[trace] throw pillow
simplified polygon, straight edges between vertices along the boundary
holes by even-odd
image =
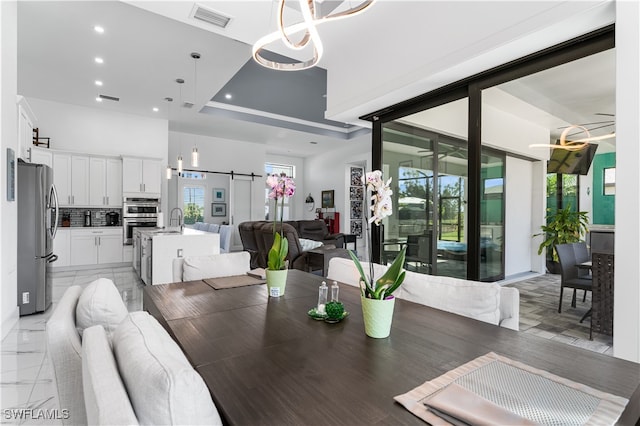
[[[141,424],[158,424],[221,425],[221,420],[208,389],[202,378],[193,368],[176,343],[158,322],[146,312],[131,312],[114,333],[113,345],[117,363],[135,412]]]
[[[83,291],[78,301],[76,308],[76,327],[80,336],[82,336],[84,329],[96,325],[102,325],[110,339],[112,334],[123,319],[127,316],[128,312],[120,294],[111,279],[99,278],[88,285]]]
[[[99,425],[134,425],[138,423],[124,385],[120,376],[112,350],[103,326],[98,325],[85,329],[82,345],[82,379],[85,404],[88,424]]]
[[[323,246],[323,242],[313,240],[309,239],[299,238],[300,244],[302,248],[302,251],[306,251],[310,250]]]

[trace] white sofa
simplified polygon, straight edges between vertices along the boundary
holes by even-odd
[[[503,287],[496,283],[478,282],[448,277],[428,275],[407,271],[404,281],[396,293],[396,297],[435,308],[515,330],[519,330],[519,293],[517,289],[509,287]],[[333,258],[329,262],[328,279],[338,281],[355,286],[359,286],[360,276],[354,263],[351,259]],[[382,265],[374,264],[374,278],[378,278],[386,271],[387,267]],[[369,267],[368,262],[362,262],[363,269],[368,273]]]
[[[244,252],[223,253],[205,256],[190,256],[183,258],[175,258],[173,261],[173,281],[175,282],[199,280],[203,279],[239,275],[243,275],[250,270],[250,253]]]
[[[102,278],[90,283],[84,290],[79,286],[69,287],[57,304],[46,326],[47,351],[52,362],[60,407],[69,410],[69,416],[63,419],[64,425],[163,424],[222,424],[205,382],[189,363],[185,356],[164,328],[146,312],[136,312],[129,314],[116,287],[111,280]]]
[[[127,315],[127,310],[117,289],[111,280],[101,278],[89,284],[84,290],[79,286],[73,286],[68,288],[56,306],[46,325],[46,337],[48,354],[52,364],[60,407],[70,410],[68,418],[62,420],[64,424],[87,424],[83,394],[82,379],[82,362],[81,349],[83,328],[100,323],[111,334],[115,328]]]
[[[177,344],[157,321],[146,312],[130,313],[115,330],[111,346],[102,326],[88,328],[82,346],[82,372],[88,424],[95,425],[148,424],[221,425],[221,420],[204,380],[193,368]]]

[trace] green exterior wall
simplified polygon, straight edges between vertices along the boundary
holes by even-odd
[[[604,168],[616,167],[616,157],[615,153],[606,153],[602,154],[597,154],[594,158],[592,166],[593,170],[592,205],[592,220],[593,224],[604,224],[611,225],[615,224],[615,195],[604,195],[604,187],[603,183],[604,173]]]

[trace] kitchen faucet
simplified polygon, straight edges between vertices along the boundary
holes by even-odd
[[[184,225],[183,220],[183,212],[181,208],[177,207],[171,210],[170,215],[170,226],[172,226],[174,221],[174,211],[178,211],[176,222],[177,220],[177,226],[179,226],[182,233]]]

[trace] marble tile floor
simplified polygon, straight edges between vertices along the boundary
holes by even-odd
[[[557,313],[560,290],[560,275],[545,274],[507,285],[516,288],[520,291],[520,331],[537,335],[541,337],[580,347],[613,356],[613,337],[602,334],[593,333],[593,340],[589,340],[590,318],[585,319],[583,323],[578,322],[589,309],[591,305],[591,293],[587,292],[586,301],[582,302],[583,292],[578,290],[576,308],[571,308],[571,298],[573,293],[572,289],[565,289],[563,297],[562,312]]]
[[[59,418],[65,414],[60,409],[56,394],[52,367],[46,354],[45,324],[65,290],[72,285],[86,286],[95,279],[103,277],[111,279],[119,290],[129,311],[142,310],[142,290],[144,286],[131,267],[52,272],[52,297],[53,305],[44,313],[21,317],[16,325],[2,341],[0,364],[0,424],[28,425],[35,424],[41,425],[48,424],[58,425],[63,424]],[[11,409],[22,409],[22,419],[15,411]],[[55,417],[52,419],[41,418],[46,415]]]
[[[21,317],[18,323],[2,341],[0,364],[0,424],[32,425],[63,424],[58,419],[17,419],[12,416],[10,409],[31,409],[35,415],[44,412],[62,414],[57,400],[52,368],[46,354],[45,325],[56,304],[66,289],[72,285],[85,286],[99,277],[110,278],[117,286],[129,311],[142,310],[142,290],[144,286],[130,267],[53,272],[53,306],[44,313]],[[576,309],[570,307],[571,291],[566,291],[562,314],[556,313],[559,294],[559,275],[542,275],[507,285],[518,288],[520,292],[520,331],[606,354],[612,355],[612,337],[594,334],[594,341],[589,340],[589,322],[578,323],[590,305],[590,293],[584,304],[579,297]]]

